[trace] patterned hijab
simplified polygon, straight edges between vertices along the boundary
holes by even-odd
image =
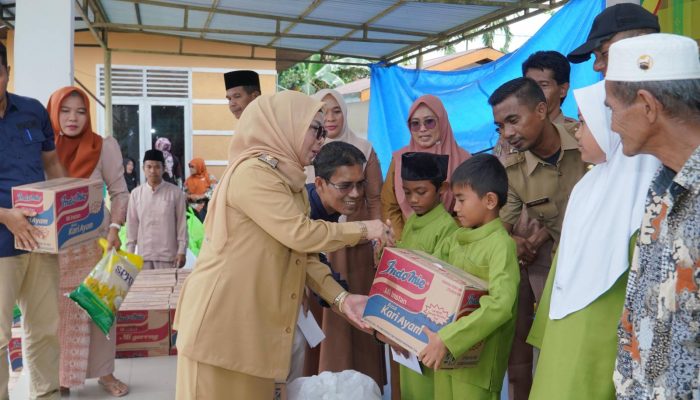
[[[424,152],[434,154],[439,154],[448,155],[449,159],[447,181],[449,181],[454,170],[464,161],[470,157],[469,153],[458,145],[455,139],[449,122],[448,115],[440,99],[432,95],[425,95],[418,98],[413,104],[410,109],[407,124],[419,106],[424,105],[430,109],[436,116],[438,120],[438,128],[440,132],[440,138],[431,148],[424,148],[415,142],[412,135],[408,145],[393,153],[394,168],[394,186],[396,197],[405,218],[409,217],[414,212],[405,197],[401,178],[402,154],[409,152]],[[454,200],[451,190],[446,190],[442,196],[441,200],[447,210],[451,213]]]
[[[68,173],[69,177],[84,178],[89,178],[93,172],[100,158],[103,142],[103,138],[92,131],[90,116],[90,102],[84,91],[77,87],[69,86],[57,90],[50,97],[47,109],[51,122],[59,160]],[[82,98],[85,105],[87,120],[81,133],[73,137],[62,134],[60,123],[60,112],[62,103],[72,94],[76,93]]]

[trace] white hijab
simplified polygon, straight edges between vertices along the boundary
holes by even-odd
[[[606,153],[606,162],[597,165],[580,180],[572,191],[564,219],[549,313],[550,319],[559,319],[584,308],[611,288],[629,266],[629,241],[633,233],[640,227],[647,193],[651,180],[661,164],[656,158],[646,155],[628,157],[623,154],[620,136],[610,130],[610,110],[604,105],[605,95],[604,80],[593,85],[573,91],[584,120],[600,147]]]
[[[340,134],[335,138],[326,138],[324,144],[325,144],[335,141],[340,141],[348,143],[358,148],[364,155],[367,161],[369,160],[373,148],[370,142],[358,136],[350,129],[348,121],[348,114],[347,105],[340,93],[331,89],[324,89],[319,91],[312,96],[315,100],[322,101],[328,95],[333,96],[340,107],[343,115],[343,125]],[[315,172],[313,166],[306,166],[305,171],[307,175],[307,183],[313,182],[315,177]]]

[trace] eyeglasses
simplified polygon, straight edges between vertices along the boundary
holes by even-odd
[[[318,140],[325,139],[327,136],[327,132],[324,126],[323,125],[319,125],[314,127],[315,126],[313,126],[309,128],[315,130],[316,140]]]
[[[344,182],[336,184],[327,179],[326,180],[327,183],[335,188],[342,193],[346,193],[352,191],[354,188],[360,191],[364,190],[366,185],[366,179],[358,182]]]
[[[436,127],[437,123],[437,119],[435,118],[425,118],[423,121],[417,120],[418,119],[409,121],[409,127],[411,131],[415,132],[420,130],[421,126],[421,125],[425,127],[426,130],[434,129]]]

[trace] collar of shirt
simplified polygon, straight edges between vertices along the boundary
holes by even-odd
[[[152,193],[156,193],[160,191],[165,185],[167,182],[164,180],[162,180],[156,187],[152,187],[148,182],[147,180],[145,185],[150,189]]]
[[[578,150],[578,143],[574,137],[566,131],[566,129],[561,125],[557,124],[553,124],[555,128],[556,128],[561,140],[561,152],[557,164],[559,163],[564,156],[565,152],[571,150]],[[527,174],[531,175],[537,167],[537,166],[545,163],[542,159],[530,151],[529,150],[524,152],[527,170]]]
[[[413,229],[422,229],[440,218],[446,211],[443,204],[440,201],[435,207],[428,212],[420,216],[417,215],[413,224]]]
[[[306,187],[309,199],[311,211],[310,214],[311,219],[328,221],[333,222],[338,222],[339,218],[341,214],[337,213],[329,214],[325,208],[319,196],[313,183],[308,183]]]
[[[679,173],[674,177],[673,181],[680,186],[689,191],[696,197],[700,192],[700,145],[694,151],[684,165]]]
[[[478,241],[483,239],[489,236],[500,229],[504,229],[500,218],[497,218],[484,225],[477,228],[460,228],[457,232],[457,239],[461,245],[465,245],[469,243]]]
[[[12,93],[6,92],[6,101],[5,118],[9,112],[14,111],[19,111],[18,107],[14,104],[13,99],[14,95]]]

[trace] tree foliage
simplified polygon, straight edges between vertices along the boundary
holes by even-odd
[[[335,88],[349,82],[369,76],[369,68],[364,66],[360,66],[336,64],[324,64],[313,62],[301,62],[282,72],[278,79],[278,85],[280,88],[300,91],[309,94],[313,94],[319,90],[326,88]],[[329,61],[343,62],[348,63],[368,63],[363,59],[347,57],[342,58],[338,57],[331,57]],[[314,54],[308,59],[312,61],[319,61],[321,58],[319,54]]]

